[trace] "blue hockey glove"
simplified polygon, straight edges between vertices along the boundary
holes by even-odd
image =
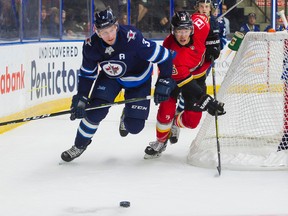
[[[154,98],[154,102],[157,106],[160,103],[169,99],[171,93],[176,86],[176,81],[171,78],[160,78],[156,83],[155,87]]]
[[[76,94],[77,95],[74,95],[72,99],[72,103],[70,109],[71,107],[71,112],[70,119],[72,120],[84,118],[86,115],[85,109],[88,102],[88,98],[87,97]]]
[[[223,115],[227,112],[224,109],[224,103],[218,101],[213,98],[209,95],[205,94],[207,95],[202,96],[198,103],[199,108],[204,111],[208,110],[207,111],[210,115],[215,116],[215,115],[217,111],[217,115]]]

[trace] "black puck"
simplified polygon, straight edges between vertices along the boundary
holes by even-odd
[[[130,207],[130,202],[128,201],[121,201],[120,204],[121,207],[126,207],[124,208]]]

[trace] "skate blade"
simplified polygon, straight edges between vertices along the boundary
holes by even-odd
[[[157,153],[159,154],[151,155],[145,154],[144,157],[144,159],[155,159],[160,157],[161,155],[161,153]]]

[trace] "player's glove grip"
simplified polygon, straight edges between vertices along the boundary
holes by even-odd
[[[224,103],[218,101],[213,98],[209,95],[205,94],[207,95],[202,96],[199,102],[198,103],[199,108],[204,111],[208,110],[207,111],[210,115],[215,116],[215,115],[217,111],[217,115],[223,115],[227,112],[224,109]]]
[[[218,34],[214,34],[209,36],[208,37],[206,41],[206,47],[205,60],[208,61],[212,61],[212,59],[216,60],[219,57],[221,49],[220,42],[220,40]]]
[[[170,78],[159,78],[157,82],[156,81],[154,96],[154,102],[157,106],[160,103],[169,99],[171,93],[176,86],[176,83],[174,79]]]
[[[72,101],[71,108],[71,112],[70,119],[72,120],[84,118],[86,116],[86,112],[85,109],[88,102],[88,98],[77,94],[73,96]]]

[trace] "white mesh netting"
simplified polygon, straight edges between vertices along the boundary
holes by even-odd
[[[249,32],[245,37],[225,77],[217,94],[217,99],[225,103],[226,114],[218,117],[219,140],[220,146],[221,164],[223,169],[250,170],[259,170],[288,169],[288,150],[277,151],[280,143],[282,149],[288,148],[286,141],[285,135],[288,131],[286,111],[288,112],[288,91],[285,83],[288,79],[288,61],[288,32],[284,32],[271,33],[261,32],[257,33],[253,32]],[[210,168],[214,168],[218,165],[215,129],[215,118],[208,113],[196,137],[192,142],[188,156],[188,163],[197,166]],[[287,99],[284,98],[287,93]]]

